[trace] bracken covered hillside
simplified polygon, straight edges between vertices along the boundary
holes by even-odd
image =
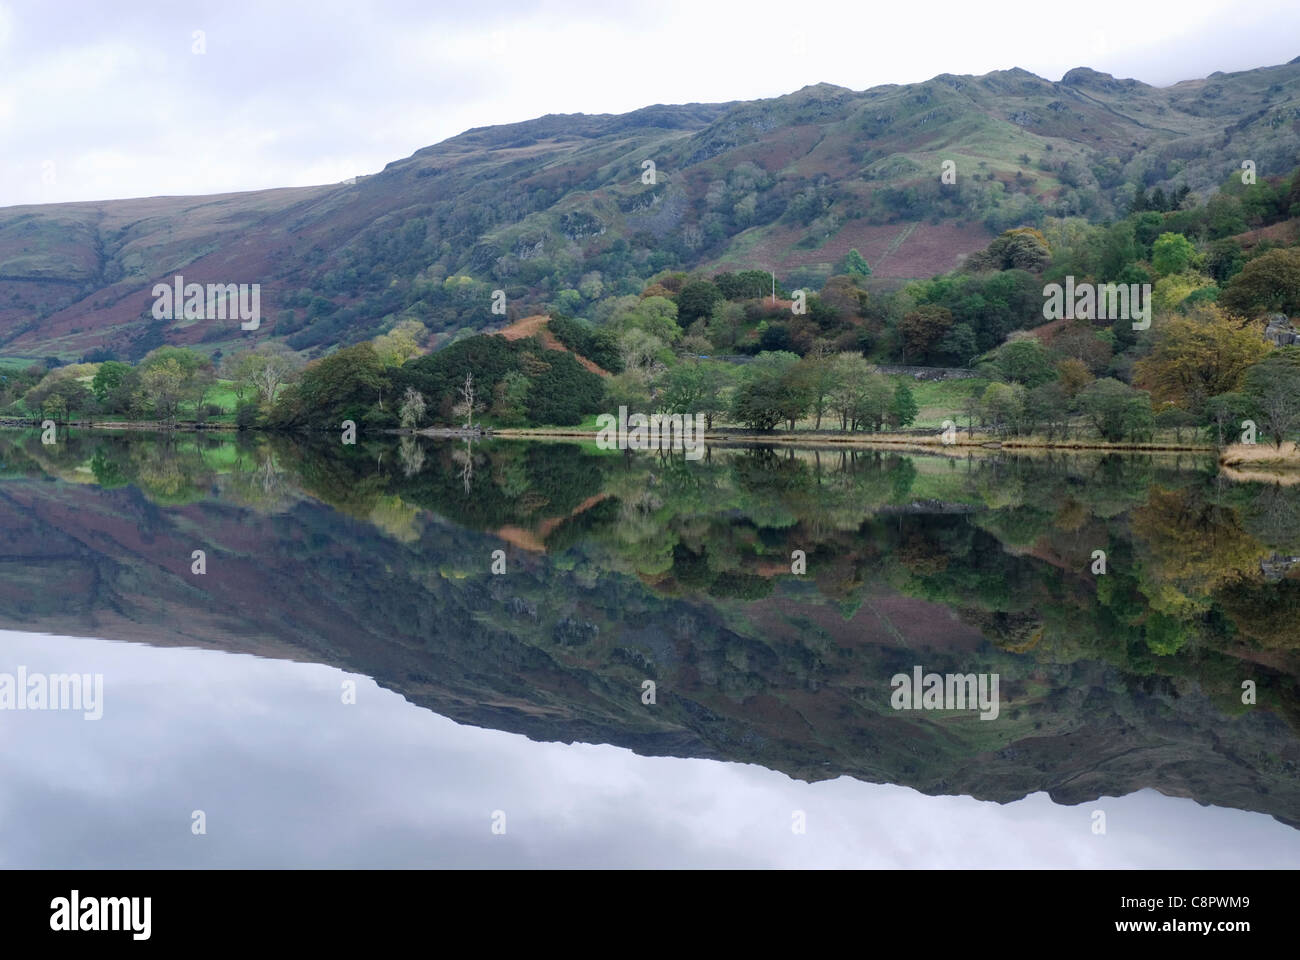
[[[879,282],[942,273],[1002,230],[1065,214],[1104,220],[1126,211],[1136,188],[1187,189],[1202,199],[1250,159],[1262,177],[1291,170],[1300,140],[1300,61],[1223,75],[1157,88],[1078,67],[1052,83],[1019,69],[853,91],[822,83],[776,99],[740,103],[650,107],[620,116],[548,116],[519,124],[473,129],[349,183],[205,197],[178,197],[3,208],[0,212],[0,355],[73,359],[101,348],[132,359],[163,343],[200,344],[215,350],[244,337],[235,323],[152,319],[150,290],[155,282],[262,283],[262,336],[283,339],[296,349],[316,350],[368,338],[398,315],[416,318],[438,333],[492,325],[491,290],[507,292],[510,320],[535,314],[565,288],[587,297],[639,291],[643,280],[663,268],[767,269],[794,283],[817,283],[850,248],[862,251]],[[956,183],[939,182],[944,160],[954,163]]]

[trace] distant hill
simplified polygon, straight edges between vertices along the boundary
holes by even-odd
[[[132,359],[163,343],[198,344],[211,351],[270,336],[313,352],[371,337],[397,316],[411,316],[441,334],[492,326],[491,292],[506,291],[510,321],[542,312],[566,289],[578,298],[639,291],[641,280],[664,268],[767,269],[793,284],[816,284],[851,247],[865,255],[877,283],[934,275],[986,244],[994,232],[1054,215],[1081,215],[1097,221],[1123,213],[1136,188],[1188,189],[1201,200],[1250,159],[1261,177],[1291,170],[1300,144],[1300,62],[1156,87],[1078,67],[1052,83],[1018,68],[975,77],[944,74],[922,83],[882,86],[859,92],[821,83],[768,101],[647,107],[624,115],[551,115],[522,123],[473,129],[345,184],[199,197],[176,197],[0,208],[0,356],[77,358],[98,348]],[[151,287],[179,274],[192,283],[261,283],[262,326],[254,334],[222,321],[154,320]],[[956,183],[940,183],[943,161],[953,161]]]

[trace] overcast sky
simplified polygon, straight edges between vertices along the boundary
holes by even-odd
[[[174,194],[196,194],[334,182],[368,172],[471,127],[523,120],[548,113],[618,113],[650,104],[768,98],[823,80],[855,89],[1019,66],[1052,80],[1078,64],[1160,85],[1208,74],[1286,62],[1300,53],[1300,6],[1292,0],[1195,0],[1147,5],[1126,0],[1094,0],[1085,4],[928,0],[924,3],[658,0],[634,4],[576,0],[448,3],[424,0],[312,0],[308,3],[239,2],[0,0],[0,205]]]
[[[340,684],[350,676],[330,667],[222,653],[0,631],[0,672],[100,673],[104,676],[103,718],[90,722],[75,712],[5,712],[0,736],[0,864],[22,868],[246,867],[551,867],[1284,868],[1300,863],[1300,833],[1263,814],[1209,807],[1149,791],[1062,807],[1041,793],[1004,806],[959,796],[928,797],[906,787],[838,779],[809,785],[755,765],[694,759],[642,757],[608,745],[539,743],[517,734],[458,725],[358,676],[356,704],[343,705]],[[207,835],[192,833],[193,811],[206,814]],[[496,810],[505,813],[505,835],[491,833]],[[1106,815],[1106,833],[1093,833],[1094,811]],[[806,833],[792,831],[794,811],[805,813]]]

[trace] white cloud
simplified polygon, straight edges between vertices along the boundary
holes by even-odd
[[[260,867],[507,866],[1013,868],[1285,867],[1300,858],[1300,833],[1261,814],[1213,808],[1149,791],[1065,808],[1038,793],[1006,806],[964,797],[928,797],[908,788],[841,778],[809,785],[755,765],[665,757],[644,757],[607,745],[534,742],[518,734],[455,724],[359,677],[357,705],[341,706],[342,672],[329,667],[214,652],[0,631],[7,670],[104,674],[104,719],[91,723],[72,713],[9,713],[0,747],[0,860],[14,867]],[[221,827],[221,843],[195,845],[186,815],[199,806]],[[507,811],[507,842],[497,843],[487,830],[490,810]],[[795,835],[789,827],[794,809],[807,812],[807,834]],[[1107,835],[1092,834],[1091,810],[1107,812]]]

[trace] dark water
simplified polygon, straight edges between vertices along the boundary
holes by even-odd
[[[700,462],[546,442],[305,444],[274,438],[73,435],[45,447],[37,434],[0,433],[0,630],[0,862],[10,866],[1289,866],[1300,862],[1300,616],[1300,488],[1229,482],[1199,458],[998,455],[956,459],[864,451],[713,448]],[[102,677],[102,712],[4,708],[3,683],[24,673]],[[895,710],[894,678],[917,672],[999,683],[991,705]]]

